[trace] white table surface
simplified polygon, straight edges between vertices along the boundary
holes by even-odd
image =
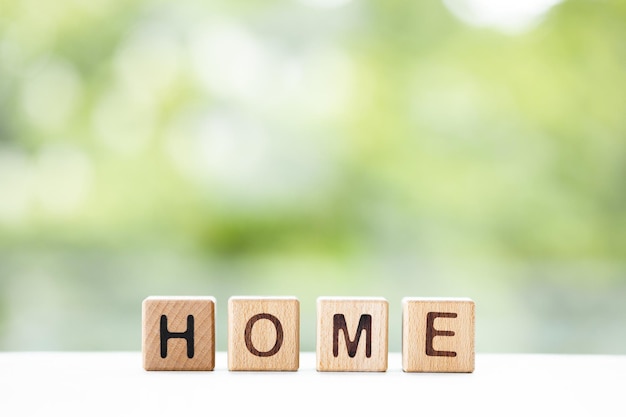
[[[329,416],[347,413],[351,416],[374,415],[477,415],[508,416],[512,415],[567,416],[626,416],[626,356],[476,354],[476,371],[472,374],[423,374],[402,372],[400,353],[390,353],[389,370],[384,373],[322,373],[315,371],[315,353],[301,353],[300,371],[294,372],[229,372],[226,368],[226,352],[217,352],[215,371],[209,372],[147,372],[143,370],[140,352],[100,353],[33,353],[0,353],[0,416],[125,416],[129,415],[174,416],[207,415],[320,415]]]

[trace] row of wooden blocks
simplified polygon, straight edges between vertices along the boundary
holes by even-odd
[[[403,298],[402,303],[402,365],[405,372],[474,372],[475,306],[471,299],[415,298]],[[295,371],[299,369],[300,310],[298,298],[293,297],[230,297],[228,305],[228,369],[232,371]],[[149,297],[144,300],[142,309],[143,365],[146,370],[213,370],[215,363],[215,299],[211,297]],[[388,302],[383,298],[354,298],[320,297],[317,301],[317,332],[316,367],[318,371],[386,371],[388,354]]]

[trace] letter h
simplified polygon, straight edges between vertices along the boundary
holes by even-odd
[[[194,319],[193,315],[187,315],[187,330],[184,332],[170,332],[167,327],[167,315],[161,315],[160,322],[160,332],[161,358],[167,358],[167,343],[170,338],[181,338],[186,340],[187,344],[187,357],[190,359],[194,357]]]

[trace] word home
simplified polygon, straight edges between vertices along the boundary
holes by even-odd
[[[407,298],[402,299],[402,367],[405,372],[474,372],[475,304],[470,298]],[[143,365],[146,370],[212,371],[215,366],[215,297],[148,297],[142,304],[142,341]],[[299,370],[300,304],[296,297],[231,297],[228,302],[228,370],[233,371],[295,371]],[[321,371],[368,371],[383,372],[387,370],[388,346],[388,301],[382,298],[319,297],[317,303],[316,370]]]

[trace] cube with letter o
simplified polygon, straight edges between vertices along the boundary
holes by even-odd
[[[296,371],[299,367],[299,300],[294,297],[230,297],[228,305],[228,369],[232,371]]]

